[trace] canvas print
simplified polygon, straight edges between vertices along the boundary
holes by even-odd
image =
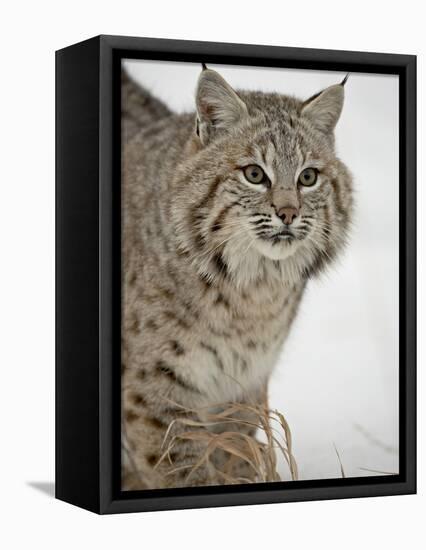
[[[123,60],[121,77],[122,135],[121,217],[122,387],[122,489],[126,491],[167,488],[281,482],[399,474],[398,369],[398,76],[141,60]]]

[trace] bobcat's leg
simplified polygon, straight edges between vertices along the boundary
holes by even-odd
[[[188,427],[180,423],[178,419],[184,418],[180,410],[174,410],[162,411],[161,415],[149,408],[145,408],[139,416],[134,416],[135,412],[125,412],[125,440],[123,481],[123,489],[128,490],[220,484],[220,480],[217,476],[215,468],[208,461],[192,472],[193,468],[204,452],[207,444],[203,441],[180,440],[178,435],[184,432],[202,432],[203,428]]]
[[[185,432],[202,433],[204,428],[185,424],[184,420],[200,420],[195,412],[186,411],[179,403],[186,403],[194,409],[201,406],[195,401],[204,397],[195,392],[191,393],[190,389],[183,388],[166,373],[150,371],[136,370],[125,370],[123,378],[123,410],[122,414],[123,450],[123,489],[177,487],[197,485],[210,485],[219,483],[213,466],[207,462],[191,473],[192,468],[202,456],[206,448],[206,441],[195,438],[180,439],[179,435]],[[160,385],[164,381],[164,388]]]
[[[237,478],[237,482],[256,481],[254,471],[246,461],[238,459],[220,449],[216,450],[205,460],[198,464],[203,457],[213,431],[217,434],[223,431],[241,433],[254,437],[257,422],[256,415],[247,411],[239,412],[242,422],[236,422],[204,427],[191,425],[180,420],[206,421],[204,413],[202,420],[195,411],[198,406],[192,405],[192,412],[185,411],[178,403],[191,400],[191,394],[186,401],[170,392],[170,398],[161,400],[159,392],[149,392],[149,386],[139,385],[139,389],[133,378],[136,374],[127,372],[125,376],[125,386],[129,388],[123,391],[124,402],[123,419],[123,466],[123,490],[226,484],[229,477]],[[191,434],[186,437],[179,437],[184,432]]]

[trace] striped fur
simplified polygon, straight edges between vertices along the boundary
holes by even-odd
[[[166,111],[150,124],[142,126],[124,146],[122,184],[122,290],[123,434],[127,451],[124,456],[123,487],[129,489],[186,485],[184,469],[164,478],[166,465],[155,468],[167,426],[180,412],[179,404],[196,410],[232,401],[259,402],[297,311],[307,280],[326,268],[345,243],[352,212],[352,186],[349,171],[335,155],[333,131],[343,104],[343,85],[332,87],[304,102],[286,96],[254,92],[234,92],[215,71],[203,70],[197,89],[196,114],[170,115]],[[279,237],[284,222],[277,215],[278,207],[297,202],[301,212],[289,237]],[[262,166],[270,182],[261,188],[246,181],[241,167],[253,164]],[[186,443],[174,455],[174,465],[178,467],[190,464],[202,449]],[[318,170],[318,182],[311,188],[304,188],[296,182],[300,171],[309,166]],[[206,467],[191,478],[191,484],[219,484],[214,471]]]

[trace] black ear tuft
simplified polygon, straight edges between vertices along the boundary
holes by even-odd
[[[207,68],[206,64],[202,62],[201,65],[202,63],[202,68],[203,72],[205,70],[207,70]]]
[[[349,77],[349,73],[348,72],[340,84],[341,86],[345,86],[346,83]]]

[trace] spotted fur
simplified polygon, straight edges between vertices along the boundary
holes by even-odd
[[[173,459],[176,473],[166,476],[166,464],[157,465],[167,427],[185,408],[206,410],[231,401],[259,402],[295,317],[307,281],[325,269],[345,244],[352,213],[352,186],[350,173],[334,152],[334,129],[343,105],[343,81],[304,101],[277,94],[233,90],[217,72],[204,68],[199,79],[196,95],[196,114],[177,115],[156,106],[159,116],[126,139],[123,152],[122,198],[122,352],[123,438],[125,445],[122,487],[126,489],[180,486],[187,484],[185,465],[191,464],[203,449],[187,442],[176,449]],[[244,166],[259,165],[268,177],[261,187],[245,180]],[[214,469],[206,467],[191,477],[191,484],[219,484]],[[313,188],[302,187],[297,178],[305,167],[314,167],[319,177]],[[299,214],[293,226],[284,228],[279,209],[296,204]],[[132,107],[124,104],[123,121]]]

